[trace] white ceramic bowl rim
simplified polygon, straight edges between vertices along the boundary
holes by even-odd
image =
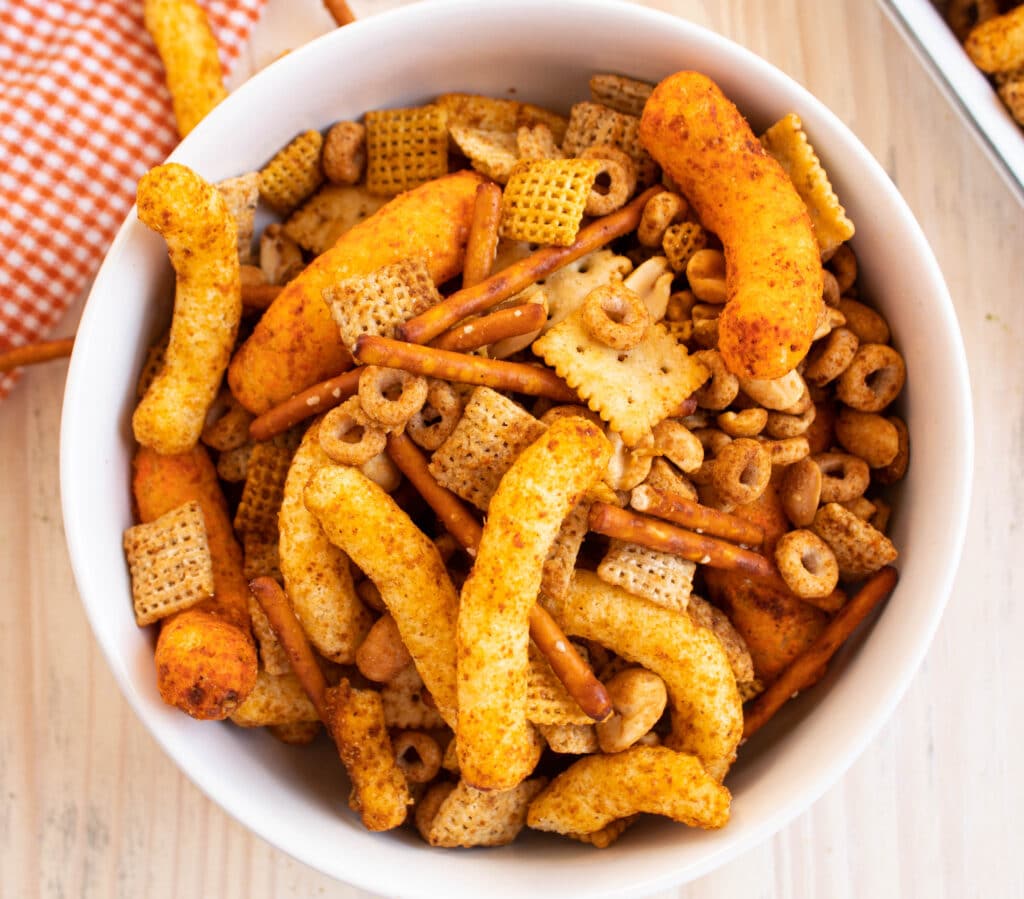
[[[166,752],[207,795],[266,840],[326,874],[370,890],[407,896],[449,895],[538,896],[556,884],[571,885],[572,895],[643,895],[699,876],[769,836],[812,802],[846,770],[891,713],[923,658],[951,589],[966,529],[973,458],[970,393],[965,355],[948,290],[920,228],[883,170],[845,126],[806,91],[766,62],[718,35],[672,16],[608,0],[525,0],[509,5],[447,0],[413,5],[334,31],[288,55],[240,87],[189,136],[171,156],[216,180],[258,164],[296,132],[379,106],[414,102],[446,89],[500,93],[515,85],[518,98],[554,104],[567,95],[586,98],[585,71],[621,71],[651,80],[687,66],[707,71],[760,124],[791,110],[799,112],[859,230],[856,241],[868,290],[890,298],[885,307],[909,366],[908,405],[927,440],[918,441],[896,526],[896,541],[909,548],[901,564],[903,583],[865,641],[862,634],[814,696],[791,703],[756,746],[749,747],[728,782],[736,797],[731,825],[713,834],[649,825],[604,852],[539,836],[505,849],[452,854],[430,851],[410,838],[365,834],[345,811],[340,776],[318,772],[331,753],[271,746],[233,728],[194,722],[161,704],[152,683],[151,635],[139,635],[127,611],[128,586],[119,535],[130,522],[129,469],[133,384],[155,314],[150,307],[167,293],[169,273],[161,243],[130,214],[109,251],[82,319],[67,382],[61,437],[61,476],[65,529],[75,576],[91,626],[126,699]],[[497,32],[506,46],[536,47],[513,60],[468,61],[476,46],[492,47]],[[345,75],[348,59],[363,76],[342,86],[309,78],[309,73]],[[461,82],[445,62],[460,46],[466,56]],[[265,116],[268,96],[296,105]],[[111,334],[127,333],[131,352],[112,348]],[[587,58],[587,40],[601,49],[600,58]],[[388,73],[389,60],[404,70]]]

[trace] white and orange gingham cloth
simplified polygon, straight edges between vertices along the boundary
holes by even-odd
[[[134,201],[137,181],[145,171],[162,161],[179,141],[157,50],[143,26],[143,0],[0,0],[0,351],[44,338],[93,276],[116,231]],[[198,0],[207,12],[225,71],[236,61],[267,0]],[[0,400],[14,384],[14,375],[0,377]]]

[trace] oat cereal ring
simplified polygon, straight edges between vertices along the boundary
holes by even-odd
[[[786,467],[780,486],[780,498],[783,510],[790,521],[797,527],[807,527],[812,523],[821,499],[821,493],[823,478],[821,470],[812,458],[806,457]]]
[[[774,412],[766,413],[767,421],[764,430],[767,435],[774,439],[782,439],[802,436],[806,434],[813,423],[817,412],[815,405],[811,402],[801,414],[789,414],[781,412]]]
[[[637,232],[637,238],[642,246],[657,248],[661,246],[666,231],[671,225],[679,223],[685,220],[689,210],[686,202],[680,194],[670,191],[664,191],[653,196],[645,205]]]
[[[387,435],[384,429],[371,422],[361,409],[358,397],[352,397],[344,403],[329,411],[322,420],[319,430],[319,440],[321,448],[333,461],[343,465],[361,466],[386,449]]]
[[[794,369],[780,378],[764,380],[758,379],[741,379],[738,384],[745,394],[756,403],[770,410],[787,411],[801,401],[806,390],[806,384],[798,371]]]
[[[853,360],[860,345],[857,335],[851,330],[845,327],[839,327],[829,333],[822,343],[814,347],[810,354],[804,372],[804,377],[808,383],[818,387],[824,386],[842,375]]]
[[[686,266],[686,276],[692,292],[702,301],[720,305],[726,303],[728,298],[726,287],[726,260],[723,251],[714,249],[703,249],[693,254]]]
[[[693,430],[693,434],[698,438],[704,450],[705,458],[717,456],[725,446],[732,442],[732,438],[724,432],[714,428],[708,427]]]
[[[436,740],[428,734],[421,731],[403,730],[395,734],[392,739],[392,747],[396,763],[410,783],[428,783],[436,777],[441,767],[442,753]]]
[[[799,597],[820,598],[829,595],[838,585],[839,571],[835,555],[827,543],[810,530],[796,530],[785,533],[776,544],[774,552],[775,561],[780,573],[788,588]]]
[[[801,436],[788,438],[778,439],[769,439],[759,438],[759,440],[769,453],[772,465],[788,466],[807,457],[811,453],[808,438]]]
[[[882,468],[893,462],[900,450],[900,435],[896,426],[889,420],[875,413],[866,413],[843,407],[838,415],[835,426],[837,439],[840,445],[850,453],[861,458],[872,468]]]
[[[682,423],[673,419],[665,419],[653,428],[654,454],[665,457],[685,473],[693,472],[701,466],[704,460],[704,448],[700,440]]]
[[[600,216],[607,215],[622,207],[635,192],[637,184],[637,167],[633,160],[624,152],[616,147],[605,144],[595,144],[582,151],[578,156],[585,159],[598,159],[603,165],[597,174],[586,204],[585,213],[590,216]],[[606,179],[608,183],[606,189],[604,183]]]
[[[619,280],[613,280],[610,284],[591,291],[585,298],[581,307],[582,321],[587,332],[596,340],[614,349],[625,351],[638,345],[651,323],[650,313],[638,294],[628,288]]]
[[[770,454],[762,443],[748,438],[738,438],[727,445],[716,455],[712,482],[719,494],[727,501],[742,505],[748,504],[759,498],[766,488],[771,477],[772,463]]]
[[[462,404],[455,388],[449,382],[429,379],[426,401],[418,411],[411,416],[406,425],[406,433],[420,447],[431,452],[439,448],[448,438],[454,430],[461,416]]]
[[[365,126],[357,122],[343,121],[337,123],[328,130],[322,152],[321,163],[324,174],[333,183],[344,185],[353,185],[359,182],[366,165]]]
[[[827,308],[837,308],[841,299],[841,293],[838,280],[832,272],[826,269],[823,273],[824,278],[823,285],[823,299],[824,303]]]
[[[812,458],[822,472],[821,503],[841,503],[863,495],[869,485],[870,471],[868,464],[856,456],[844,453],[828,452],[817,454]]]
[[[385,368],[370,365],[365,367],[359,377],[358,397],[360,405],[365,415],[385,428],[401,428],[422,408],[427,399],[429,388],[426,378],[413,375],[402,370]]]
[[[716,422],[721,430],[733,438],[752,437],[756,436],[764,430],[772,415],[776,415],[780,413],[769,413],[764,409],[757,407],[752,407],[738,412],[728,411],[717,416]],[[773,434],[770,436],[796,436],[794,435],[777,435]]]
[[[879,313],[862,303],[854,299],[843,297],[840,301],[838,309],[846,319],[845,326],[857,336],[861,344],[871,343],[888,344],[891,336],[889,327],[885,320]]]
[[[864,412],[879,412],[896,399],[904,385],[906,377],[905,363],[901,355],[890,347],[880,344],[870,343],[861,345],[851,363],[838,380],[837,395],[842,402],[856,410]]]
[[[858,272],[858,266],[856,257],[849,244],[845,243],[839,246],[828,261],[827,268],[835,278],[840,294],[846,293],[855,283]]]
[[[903,478],[907,469],[909,458],[909,434],[906,424],[901,418],[893,416],[886,420],[896,428],[898,439],[898,452],[891,462],[874,472],[874,476],[878,483],[885,485],[893,484]]]
[[[711,379],[695,392],[694,396],[701,408],[713,410],[724,410],[736,399],[740,387],[739,379],[727,368],[721,355],[716,349],[697,351],[693,356],[711,371]]]

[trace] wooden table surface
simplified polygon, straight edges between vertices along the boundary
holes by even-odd
[[[844,778],[783,831],[722,869],[663,896],[702,897],[1024,896],[1019,822],[1024,799],[1024,768],[1017,759],[1024,739],[1017,688],[1024,680],[1024,657],[1017,642],[1024,633],[1024,396],[1024,212],[892,26],[869,0],[665,0],[647,4],[705,24],[760,54],[804,84],[844,120],[884,165],[917,215],[938,257],[956,304],[971,367],[978,458],[967,544],[953,596],[928,657],[891,720]],[[203,796],[172,764],[128,709],[95,644],[78,600],[63,540],[58,483],[58,428],[66,363],[58,362],[29,371],[0,409],[0,551],[5,579],[0,620],[0,893],[4,897],[216,897],[365,896],[300,864],[252,835]],[[248,67],[255,68],[331,26],[316,0],[272,0],[252,42]],[[353,0],[356,13],[369,15],[400,3]],[[79,312],[75,308],[57,333],[72,333]]]

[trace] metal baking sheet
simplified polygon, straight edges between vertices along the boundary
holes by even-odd
[[[961,117],[977,138],[1020,201],[1024,204],[1024,131],[1013,119],[1002,103],[988,79],[972,62],[934,4],[931,0],[877,0],[878,4],[901,32]]]

